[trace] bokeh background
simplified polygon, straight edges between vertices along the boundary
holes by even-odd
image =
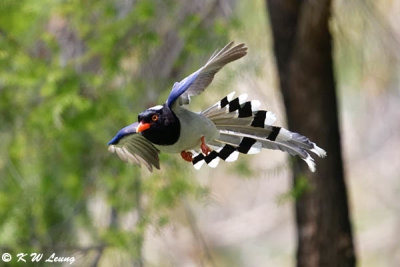
[[[75,266],[295,266],[296,232],[293,212],[295,198],[291,186],[288,156],[280,151],[265,151],[257,155],[243,157],[233,164],[221,163],[217,169],[203,168],[197,172],[177,155],[161,155],[161,170],[150,173],[145,169],[125,164],[107,150],[106,144],[120,128],[135,121],[139,111],[165,101],[174,82],[180,80],[204,64],[213,51],[230,41],[245,42],[249,48],[248,56],[224,68],[204,94],[193,99],[192,110],[204,109],[232,91],[249,93],[250,98],[262,100],[262,107],[277,113],[278,124],[287,125],[278,81],[267,9],[264,1],[206,0],[137,0],[39,0],[0,0],[0,253],[39,252],[76,256]],[[400,64],[400,2],[389,0],[334,0],[330,27],[333,37],[335,75],[338,91],[339,114],[345,170],[354,239],[359,266],[398,266],[400,262],[400,201]]]

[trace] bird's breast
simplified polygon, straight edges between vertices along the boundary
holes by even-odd
[[[199,150],[201,142],[201,137],[204,136],[206,142],[215,139],[219,137],[219,132],[214,123],[210,120],[204,116],[190,111],[181,107],[177,107],[174,112],[179,120],[181,125],[180,129],[180,133],[178,141],[174,144],[165,146],[161,145],[155,145],[159,150],[170,153],[180,153],[181,151],[194,150]]]

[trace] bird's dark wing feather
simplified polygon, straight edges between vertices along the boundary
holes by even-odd
[[[227,64],[244,56],[247,54],[247,47],[242,43],[237,45],[233,47],[233,42],[231,42],[218,52],[214,52],[213,54],[204,66],[181,81],[174,84],[170,94],[167,101],[167,104],[170,108],[174,103],[180,96],[181,99],[180,104],[188,104],[191,96],[197,95],[201,93],[212,81],[215,75],[221,68]]]
[[[151,172],[153,168],[153,166],[159,170],[159,150],[149,141],[144,137],[136,132],[136,130],[138,123],[135,123],[120,130],[116,136],[109,142],[109,146],[108,150],[113,153],[116,153],[122,161],[134,163],[140,166],[142,162]]]

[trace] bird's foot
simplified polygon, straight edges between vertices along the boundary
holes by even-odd
[[[193,157],[191,156],[193,156],[191,152],[182,151],[181,153],[181,157],[186,161],[191,162],[193,161]]]
[[[212,151],[211,148],[208,147],[205,143],[204,136],[202,136],[201,139],[201,145],[200,147],[202,151],[205,155],[207,155]]]

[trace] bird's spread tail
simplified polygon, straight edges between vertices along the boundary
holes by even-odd
[[[221,159],[228,162],[235,161],[238,157],[239,153],[248,154],[255,154],[261,151],[262,148],[281,150],[287,152],[292,155],[297,155],[305,161],[312,172],[315,172],[315,163],[309,152],[312,152],[320,157],[326,157],[326,152],[306,137],[298,133],[292,132],[282,127],[272,126],[276,119],[276,117],[271,111],[259,110],[260,102],[257,100],[247,101],[247,95],[243,94],[235,98],[233,92],[212,106],[200,113],[213,121],[220,132],[219,138],[208,143],[208,145],[214,149],[209,155],[197,154],[193,159],[194,168],[199,169],[205,162],[211,167],[216,167]]]

